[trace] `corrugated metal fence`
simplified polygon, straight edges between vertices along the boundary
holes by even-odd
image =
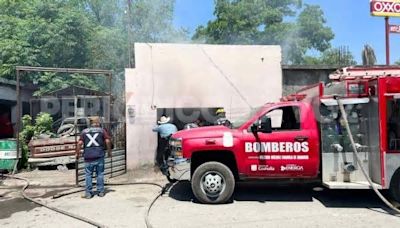
[[[118,122],[116,123],[111,123],[105,124],[105,128],[109,131],[112,138],[113,147],[112,154],[112,158],[108,157],[106,152],[105,163],[105,169],[104,173],[106,178],[110,178],[118,176],[126,173],[126,151],[125,144],[126,140],[125,133],[125,122]],[[85,164],[82,155],[76,163],[76,185],[84,185],[85,177]],[[92,176],[95,177],[95,174]]]

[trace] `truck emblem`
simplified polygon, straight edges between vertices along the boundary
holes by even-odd
[[[273,166],[265,165],[259,165],[258,168],[259,171],[275,171],[275,168]]]
[[[233,136],[231,132],[224,132],[223,135],[223,146],[226,147],[232,147],[233,145]]]
[[[257,171],[275,171],[275,167],[267,165],[259,165],[253,164],[250,166],[250,170],[254,172]]]
[[[304,167],[302,166],[297,165],[293,164],[288,164],[285,166],[281,166],[281,171],[304,171]]]

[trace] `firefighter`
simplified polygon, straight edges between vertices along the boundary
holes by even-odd
[[[84,150],[83,155],[85,163],[85,194],[81,197],[88,199],[92,198],[94,196],[92,182],[92,175],[95,170],[96,174],[96,185],[97,195],[102,198],[105,194],[104,183],[104,168],[105,146],[109,157],[112,157],[111,148],[111,140],[110,136],[106,130],[100,126],[100,121],[99,117],[94,117],[90,119],[91,127],[84,129],[81,134],[80,138],[77,145],[76,154],[77,159],[79,159],[80,150],[83,145]]]
[[[226,113],[224,109],[222,108],[220,108],[216,110],[216,114],[218,118],[214,123],[214,125],[222,125],[227,127],[231,127],[231,123],[226,117]]]
[[[186,124],[184,125],[183,129],[187,129],[196,128],[204,126],[204,124],[202,120],[198,119],[195,122]]]
[[[156,158],[156,162],[162,172],[163,170],[161,169],[165,168],[165,159],[167,159],[168,154],[168,142],[170,137],[173,133],[177,132],[177,128],[174,124],[170,123],[170,117],[165,116],[161,116],[160,120],[158,121],[158,125],[153,128],[152,131],[155,132],[159,133],[159,142],[157,150]]]
[[[195,122],[191,123],[188,123],[184,125],[183,129],[188,129],[197,128],[200,126]]]

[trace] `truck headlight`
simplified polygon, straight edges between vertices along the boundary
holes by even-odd
[[[182,139],[180,138],[171,138],[169,142],[170,147],[171,151],[171,155],[175,158],[183,158],[182,145]]]

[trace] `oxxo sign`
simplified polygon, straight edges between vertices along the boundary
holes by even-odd
[[[370,10],[372,15],[375,16],[395,16],[400,17],[400,0],[380,0],[382,1],[376,0],[371,0],[370,3]]]

